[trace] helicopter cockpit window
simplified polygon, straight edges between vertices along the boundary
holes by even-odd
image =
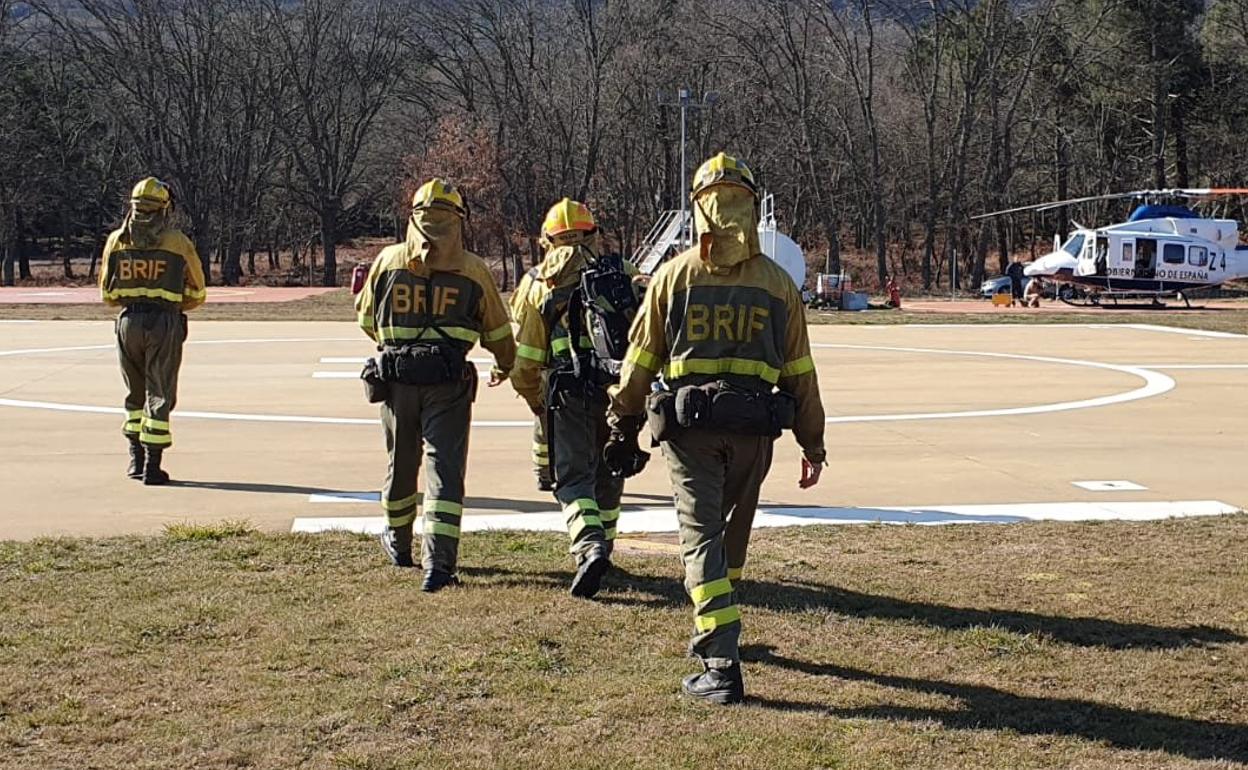
[[[1185,252],[1186,250],[1182,244],[1166,243],[1163,249],[1163,261],[1167,264],[1183,264],[1186,256]]]
[[[1200,267],[1205,267],[1208,263],[1208,252],[1206,247],[1200,246],[1189,246],[1188,262],[1191,266]]]
[[[1075,234],[1067,240],[1067,241],[1060,249],[1072,256],[1077,257],[1082,249],[1085,238],[1084,234]]]

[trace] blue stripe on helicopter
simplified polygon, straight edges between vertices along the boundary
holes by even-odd
[[[1137,207],[1130,216],[1128,222],[1134,222],[1145,220],[1169,218],[1192,219],[1201,219],[1200,215],[1188,208],[1180,205],[1145,204]]]

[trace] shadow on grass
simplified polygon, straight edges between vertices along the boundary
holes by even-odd
[[[867,682],[890,688],[956,698],[963,704],[956,710],[883,705],[848,708],[832,708],[812,703],[750,697],[750,702],[769,709],[810,711],[836,717],[925,722],[936,721],[951,729],[988,729],[1011,730],[1021,734],[1073,736],[1093,741],[1101,741],[1122,749],[1160,751],[1199,760],[1248,761],[1248,726],[1179,717],[1156,712],[1141,711],[1076,699],[1022,696],[989,687],[875,673],[828,664],[811,663],[778,655],[766,646],[748,646],[741,648],[744,659],[812,675]]]
[[[1002,609],[980,609],[911,601],[899,598],[858,592],[830,585],[802,581],[774,583],[746,579],[737,586],[736,597],[738,604],[775,610],[824,611],[852,617],[920,622],[934,627],[952,630],[991,626],[1020,634],[1032,634],[1066,644],[1113,649],[1165,649],[1248,642],[1248,638],[1223,628],[1205,625],[1165,626],[1124,622],[1092,617],[1072,617]],[[675,608],[690,606],[682,583],[669,577],[632,573],[617,566],[604,580],[605,591],[596,600],[606,604]],[[460,568],[463,573],[493,578],[502,584],[529,585],[542,581],[563,587],[571,583],[572,571],[523,572],[497,568]],[[620,593],[620,589],[644,594]]]

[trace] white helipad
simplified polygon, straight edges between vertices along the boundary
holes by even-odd
[[[799,454],[790,436],[781,439],[764,491],[759,526],[869,521],[912,523],[1217,515],[1248,505],[1243,437],[1248,429],[1248,338],[1224,333],[1096,324],[1057,326],[822,326],[810,330],[828,419],[829,468],[818,488],[798,490]],[[0,454],[7,472],[0,480],[0,538],[152,531],[169,522],[245,519],[265,528],[289,530],[297,520],[377,519],[370,500],[384,475],[384,452],[375,408],[364,402],[357,371],[373,348],[351,323],[192,323],[167,466],[179,483],[160,489],[144,488],[122,477],[125,445],[119,434],[122,390],[108,322],[43,322],[9,324],[0,352],[0,415],[6,427]],[[476,401],[468,472],[465,526],[563,527],[551,497],[534,489],[529,462],[531,417],[509,387],[486,388],[483,383]],[[657,449],[649,468],[627,486],[624,531],[661,531],[674,526],[665,466]],[[484,371],[491,360],[478,350],[473,361]],[[1096,491],[1074,485],[1102,479]]]

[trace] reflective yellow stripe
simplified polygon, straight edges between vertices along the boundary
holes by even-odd
[[[143,410],[127,410],[127,417],[123,424],[123,432],[130,433],[139,433],[141,429],[141,425],[144,414]]]
[[[425,503],[424,507],[425,513],[434,512],[440,512],[457,515],[462,515],[462,504],[450,501],[440,500],[430,500]]]
[[[781,371],[762,361],[733,358],[720,358],[718,359],[680,359],[669,362],[664,374],[667,379],[674,379],[691,374],[732,374],[758,377],[769,384],[774,384],[779,378]]]
[[[709,612],[695,617],[695,626],[699,632],[713,631],[718,627],[741,621],[740,609],[734,605],[729,607]]]
[[[169,423],[166,421],[157,420],[152,418],[146,418],[144,421],[146,427],[158,430],[169,431],[170,427]]]
[[[413,524],[416,514],[414,510],[409,513],[397,516],[387,513],[387,522],[389,527],[401,527]]]
[[[136,410],[126,410],[127,420],[137,420],[142,419],[144,415],[144,411],[141,409]]]
[[[603,528],[602,522],[598,515],[594,514],[583,514],[574,519],[569,526],[569,536],[571,541],[575,542],[579,536],[586,528],[591,527]]]
[[[458,526],[440,522],[425,520],[423,528],[424,533],[430,535],[452,537],[458,539],[460,536],[460,527]]]
[[[742,579],[743,573],[743,567],[728,567],[728,577],[729,581]]]
[[[568,353],[571,348],[571,344],[570,337],[559,337],[551,339],[551,348],[554,354],[558,355]],[[579,344],[582,349],[588,349],[593,347],[593,343],[592,339],[586,336],[581,336]]]
[[[567,504],[563,507],[563,511],[566,515],[570,515],[580,511],[591,511],[598,512],[598,505],[593,499],[581,498],[573,501]]]
[[[202,289],[184,289],[184,295],[196,299],[206,298],[207,294],[206,290]]]
[[[547,359],[546,351],[535,347],[523,344],[517,344],[517,356],[540,363],[544,363]]]
[[[390,500],[383,497],[381,501],[382,507],[388,511],[400,511],[420,503],[422,495],[419,491],[409,496],[398,500]]]
[[[656,373],[663,366],[659,358],[653,354],[637,346],[630,346],[627,355],[627,360]]]
[[[105,291],[103,295],[105,299],[134,298],[151,298],[162,299],[179,304],[183,299],[182,295],[165,289],[142,287],[135,288],[121,288]]]
[[[484,334],[484,340],[490,342],[498,341],[512,335],[512,332],[510,324],[505,324]]]
[[[618,520],[620,513],[620,508],[617,507],[612,509],[600,510],[600,514],[601,518],[604,523],[613,523]]]
[[[609,541],[615,539],[617,534],[617,528],[614,526],[605,526],[604,529],[605,538]]]
[[[536,454],[547,455],[549,451],[549,445],[545,443],[535,442],[532,444],[533,452]]]
[[[375,321],[371,313],[358,313],[358,320],[359,324],[362,328],[371,329],[375,328]]]
[[[168,445],[172,443],[172,437],[168,434],[153,434],[145,432],[141,432],[139,438],[142,443],[157,445]]]
[[[377,333],[379,338],[384,341],[415,340],[442,340],[443,336],[434,328],[420,329],[405,327],[388,326],[378,328]],[[463,327],[446,326],[437,328],[448,337],[474,344],[480,336],[479,332]]]
[[[781,370],[781,376],[787,377],[800,375],[815,371],[812,357],[808,355],[784,364]]]
[[[695,603],[700,604],[716,597],[728,594],[732,592],[732,586],[729,578],[721,578],[694,587],[690,594],[692,599]]]
[[[533,460],[536,465],[545,467],[551,465],[548,457],[538,455],[534,455]]]

